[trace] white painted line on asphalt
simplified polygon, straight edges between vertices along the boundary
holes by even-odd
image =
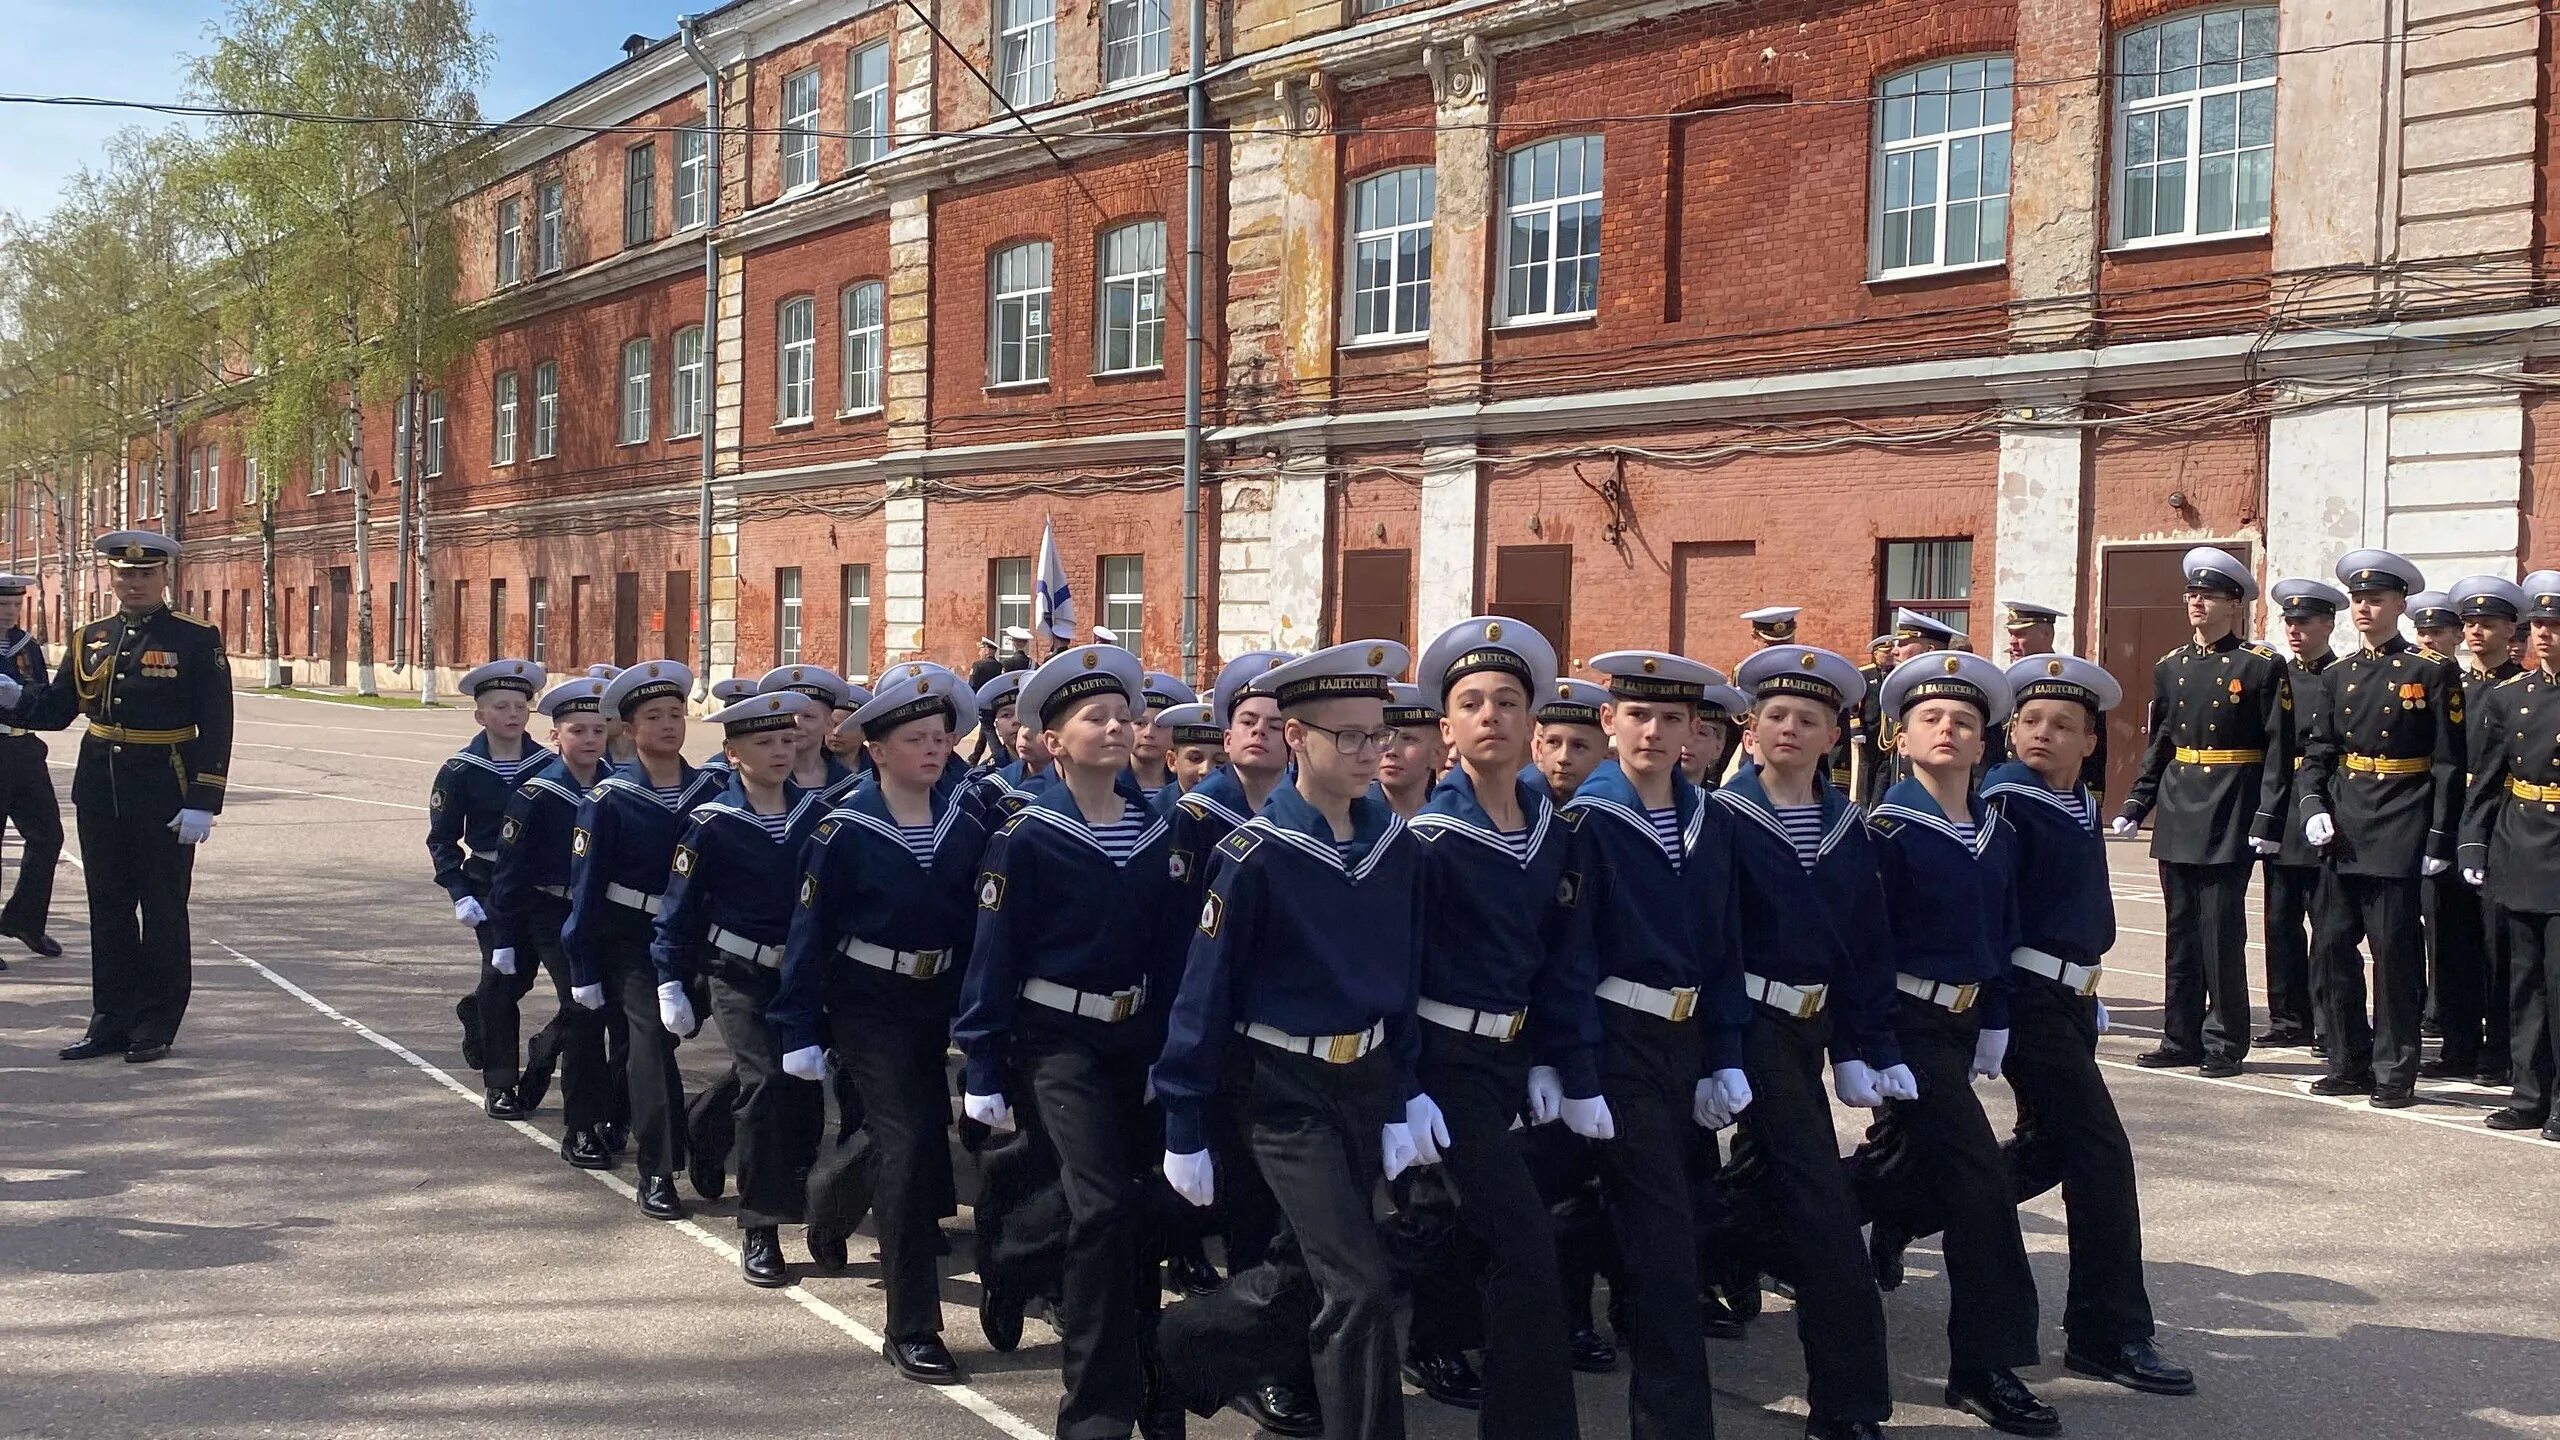
[[[339,734],[367,734],[430,739],[442,738],[435,732],[417,728],[402,728],[313,723],[269,719],[241,713],[235,710],[235,728],[240,725],[254,725],[267,728],[284,728],[302,730],[319,730]]]
[[[2282,1096],[2381,1119],[2426,1125],[2482,1139],[2550,1147],[2535,1131],[2498,1131],[2485,1128],[2475,1120],[2459,1120],[2423,1114],[2416,1110],[2377,1110],[2362,1097],[2317,1096],[2288,1085],[2279,1088],[2250,1084],[2239,1078],[2208,1077],[2186,1070],[2145,1068],[2133,1063],[2100,1057],[2099,1065],[2154,1078],[2182,1080],[2264,1096]],[[2147,1027],[2122,1026],[2117,1028],[2133,1030]]]
[[[322,755],[433,766],[441,766],[444,762],[443,758],[418,758],[317,748],[298,744],[284,745],[234,740],[234,749],[258,748],[289,751],[294,753]]]
[[[248,786],[234,785],[229,792],[235,795],[250,793],[277,794],[404,810],[429,814],[429,806],[378,800],[297,789],[259,785]]]
[[[472,1088],[408,1048],[351,1017],[269,967],[224,942],[211,942],[240,964],[309,1007],[393,1055],[479,1110],[483,1098]],[[960,1406],[1013,1440],[1049,1440],[1049,1434],[967,1385],[917,1387]],[[884,1337],[795,1283],[781,1289],[779,1293],[875,1355],[884,1346]],[[649,1223],[677,1231],[719,1256],[734,1270],[740,1256],[737,1247],[713,1234],[692,1219]],[[635,1186],[610,1171],[578,1171],[626,1200],[636,1201]],[[527,1121],[501,1122],[547,1152],[556,1152],[558,1142]]]

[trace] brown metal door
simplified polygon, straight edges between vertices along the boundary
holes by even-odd
[[[626,668],[638,662],[639,612],[639,577],[637,572],[618,572],[615,577],[613,604],[613,654],[611,663],[618,667]]]
[[[1336,643],[1383,638],[1410,645],[1411,551],[1403,549],[1345,551],[1340,557]]]
[[[1493,611],[1531,624],[1550,644],[1561,662],[1571,654],[1569,643],[1572,572],[1572,549],[1569,545],[1500,546],[1496,558]]]
[[[2111,798],[2125,795],[2138,775],[2148,740],[2148,713],[2153,691],[2153,667],[2160,658],[2190,640],[2192,632],[2185,615],[2181,561],[2187,546],[2114,547],[2104,551],[2101,663],[2123,687],[2123,701],[2109,716],[2106,794]],[[2246,566],[2251,560],[2244,544],[2221,546]]]
[[[342,567],[329,571],[328,606],[328,684],[337,687],[348,685],[348,635],[350,616],[351,578],[348,570]]]

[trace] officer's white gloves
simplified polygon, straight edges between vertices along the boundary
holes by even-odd
[[[453,911],[456,920],[464,925],[476,927],[487,922],[487,912],[476,898],[467,896],[454,902]]]
[[[2106,1034],[2110,1027],[2110,1017],[2102,1000],[2095,1000],[2095,1022],[2097,1034]]]
[[[1163,1156],[1162,1167],[1167,1182],[1178,1195],[1195,1206],[1204,1208],[1213,1204],[1215,1196],[1213,1164],[1209,1152],[1202,1150],[1186,1154],[1178,1154],[1167,1150]]]
[[[2327,812],[2307,816],[2302,826],[2304,838],[2313,846],[2326,847],[2334,841],[2336,832],[2333,818]]]
[[[2110,828],[2113,834],[2119,837],[2129,837],[2137,834],[2140,828],[2139,821],[2127,816],[2121,816],[2113,821]]]
[[[1694,1091],[1693,1118],[1700,1126],[1713,1130],[1725,1129],[1751,1102],[1752,1096],[1746,1077],[1737,1069],[1718,1070],[1699,1081]]]
[[[2427,857],[2422,860],[2422,875],[2429,878],[2441,875],[2451,868],[2449,861],[2433,857]]]
[[[996,1095],[965,1094],[964,1099],[964,1114],[992,1130],[1007,1130],[1013,1128],[1014,1122],[1010,1108],[1003,1096]]]
[[[0,675],[0,708],[9,708],[17,705],[22,697],[24,688],[13,678]]]
[[[214,819],[211,812],[199,809],[187,808],[180,810],[170,823],[169,828],[175,832],[181,844],[196,845],[208,838]]]
[[[577,985],[572,988],[572,998],[575,1003],[588,1010],[601,1010],[605,1004],[605,994],[602,984]]]
[[[517,972],[517,957],[515,949],[511,947],[496,947],[491,953],[491,966],[503,975],[514,976]]]
[[[1832,1067],[1833,1091],[1842,1104],[1857,1108],[1875,1108],[1883,1102],[1878,1086],[1876,1072],[1866,1063],[1855,1059],[1836,1062]]]
[[[2262,856],[2276,855],[2282,846],[2279,841],[2271,839],[2263,839],[2252,837],[2249,842],[2250,849],[2255,853]]]
[[[1382,1126],[1382,1167],[1385,1178],[1390,1181],[1417,1162],[1417,1151],[1413,1136],[1407,1122],[1394,1122]]]
[[[680,982],[661,983],[656,989],[662,1026],[670,1033],[680,1038],[689,1037],[698,1031],[699,1023],[688,996]]]
[[[1564,1098],[1561,1102],[1561,1114],[1564,1124],[1571,1133],[1588,1139],[1609,1140],[1615,1138],[1614,1119],[1604,1097],[1595,1096],[1585,1099]]]
[[[2485,885],[2486,875],[2485,869],[2477,868],[2465,868],[2462,872],[2463,880],[2476,889]]]
[[[1560,1073],[1554,1067],[1533,1066],[1528,1073],[1527,1100],[1529,1118],[1531,1125],[1542,1125],[1558,1119],[1564,1102]]]
[[[1445,1118],[1436,1103],[1427,1094],[1417,1093],[1405,1103],[1406,1126],[1414,1148],[1414,1163],[1424,1165],[1439,1164],[1451,1142]]]
[[[1979,1079],[2000,1079],[2010,1037],[2009,1029],[1986,1029],[1979,1032],[1971,1067],[1972,1076]]]
[[[783,1069],[789,1076],[808,1081],[822,1081],[825,1077],[825,1055],[822,1047],[810,1046],[788,1052],[782,1058]]]
[[[1897,1064],[1875,1072],[1877,1089],[1885,1099],[1911,1101],[1919,1099],[1919,1087],[1913,1073],[1906,1064]]]

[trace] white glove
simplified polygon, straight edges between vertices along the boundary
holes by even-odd
[[[992,1130],[1007,1130],[1013,1128],[1014,1122],[1010,1108],[1003,1096],[996,1095],[965,1094],[964,1099],[964,1114]]]
[[[2277,840],[2253,838],[2249,842],[2250,850],[2261,856],[2270,856],[2279,853],[2282,845]]]
[[[1214,1203],[1215,1194],[1213,1165],[1209,1152],[1202,1150],[1186,1154],[1178,1154],[1167,1150],[1163,1156],[1162,1167],[1167,1181],[1177,1194],[1196,1207],[1206,1208]]]
[[[1614,1119],[1604,1098],[1595,1096],[1587,1099],[1565,1098],[1561,1100],[1561,1116],[1568,1130],[1575,1135],[1597,1140],[1610,1140],[1615,1138]]]
[[[1737,1119],[1753,1102],[1753,1093],[1744,1072],[1738,1069],[1726,1069],[1712,1072],[1709,1078],[1716,1086],[1722,1108],[1728,1115]]]
[[[2110,1027],[2110,1018],[2107,1010],[2102,1000],[2095,1000],[2095,1027],[2098,1034],[2106,1034]]]
[[[464,925],[476,927],[487,922],[487,913],[476,898],[466,896],[454,902],[453,911],[456,920]]]
[[[2486,874],[2485,869],[2475,868],[2465,868],[2462,872],[2463,880],[2476,889],[2485,885]]]
[[[193,845],[202,843],[209,835],[214,819],[212,813],[199,809],[185,808],[180,810],[170,823],[169,828],[175,832],[181,844]]]
[[[2130,817],[2121,816],[2113,821],[2110,828],[2113,834],[2119,837],[2129,837],[2137,834],[2140,828],[2140,822]]]
[[[699,1023],[683,986],[677,982],[665,982],[656,987],[662,1026],[670,1033],[680,1038],[688,1037],[698,1031]]]
[[[1832,1077],[1834,1092],[1842,1104],[1856,1108],[1875,1108],[1882,1103],[1876,1072],[1862,1060],[1844,1060],[1832,1065]]]
[[[1406,1127],[1410,1134],[1414,1150],[1414,1163],[1424,1165],[1439,1164],[1451,1142],[1444,1115],[1428,1094],[1418,1093],[1405,1103]]]
[[[22,686],[13,678],[0,674],[0,708],[8,708],[16,706],[22,697],[23,691]]]
[[[1696,1082],[1693,1094],[1693,1118],[1696,1124],[1710,1130],[1722,1130],[1732,1123],[1733,1117],[1715,1080],[1710,1077],[1703,1077]]]
[[[1886,1099],[1913,1101],[1919,1099],[1919,1089],[1915,1076],[1906,1064],[1897,1064],[1875,1072],[1877,1090]]]
[[[2450,862],[2439,858],[2429,857],[2422,860],[2422,876],[2430,878],[2441,875],[2451,868]]]
[[[514,976],[517,972],[517,956],[513,947],[496,947],[491,953],[491,966],[503,975]]]
[[[1385,1179],[1391,1181],[1408,1168],[1416,1163],[1417,1153],[1413,1137],[1407,1123],[1393,1122],[1382,1126],[1382,1167]]]
[[[1531,1125],[1541,1125],[1556,1121],[1564,1103],[1560,1074],[1554,1067],[1533,1066],[1528,1073],[1527,1096],[1529,1117]]]
[[[601,1010],[605,1004],[605,995],[603,986],[599,983],[574,986],[571,993],[573,1001],[581,1007],[591,1010]]]
[[[792,1077],[808,1081],[823,1081],[826,1072],[825,1055],[822,1047],[810,1046],[788,1052],[782,1058],[783,1071]]]
[[[2334,842],[2336,832],[2333,817],[2326,813],[2319,813],[2306,817],[2302,827],[2304,838],[2313,846],[2324,847]]]
[[[2010,1036],[2009,1029],[1986,1029],[1979,1032],[1971,1067],[1971,1075],[1981,1079],[2000,1079]]]

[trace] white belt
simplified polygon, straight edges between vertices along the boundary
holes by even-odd
[[[540,893],[562,899],[569,899],[569,888],[564,885],[557,885],[545,884],[534,887]]]
[[[948,949],[917,952],[895,951],[849,935],[838,944],[839,953],[866,966],[920,979],[929,979],[942,972],[950,960],[951,953]]]
[[[1596,988],[1598,998],[1675,1022],[1686,1022],[1694,1013],[1698,992],[1697,987],[1678,987],[1666,989],[1639,984],[1621,977],[1612,976],[1603,979]]]
[[[1972,983],[1958,984],[1929,980],[1907,974],[1897,974],[1897,986],[1900,991],[1946,1009],[1952,1013],[1961,1014],[1973,1007],[1979,987]]]
[[[1022,998],[1051,1009],[1109,1023],[1123,1022],[1141,1012],[1146,1001],[1145,987],[1141,985],[1113,993],[1086,992],[1042,979],[1025,980],[1019,992]]]
[[[759,944],[744,936],[713,925],[709,930],[707,939],[712,946],[735,957],[752,961],[766,968],[778,968],[782,963],[784,948],[783,944]]]
[[[1265,1045],[1291,1053],[1304,1055],[1338,1065],[1351,1063],[1366,1056],[1383,1043],[1384,1027],[1382,1020],[1362,1032],[1308,1037],[1293,1035],[1266,1024],[1238,1022],[1235,1027],[1236,1032]]]
[[[1809,1019],[1820,1013],[1827,1003],[1828,986],[1823,984],[1800,987],[1746,973],[1743,978],[1743,991],[1748,998],[1799,1020]]]
[[[2016,967],[2057,981],[2080,996],[2095,995],[2103,970],[2103,965],[2079,965],[2064,961],[2058,957],[2031,947],[2019,946],[2012,951],[2011,960]]]
[[[1463,1008],[1421,997],[1417,1002],[1417,1013],[1421,1019],[1442,1027],[1506,1043],[1516,1039],[1522,1030],[1527,1012],[1498,1012]]]
[[[663,907],[663,896],[616,883],[608,883],[605,889],[606,897],[615,902],[651,915],[659,914]]]

